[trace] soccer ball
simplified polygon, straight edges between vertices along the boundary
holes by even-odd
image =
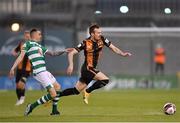
[[[171,115],[175,114],[176,110],[176,108],[175,104],[171,103],[166,103],[163,107],[164,113],[167,115]]]

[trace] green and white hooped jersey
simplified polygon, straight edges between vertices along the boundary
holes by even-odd
[[[29,40],[31,41],[26,41],[23,46],[22,51],[23,49],[26,53],[32,65],[33,73],[35,75],[43,71],[46,71],[45,57],[44,56],[45,54],[48,50],[46,48],[34,41],[33,41]]]

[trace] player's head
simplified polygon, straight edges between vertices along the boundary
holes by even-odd
[[[30,31],[30,35],[31,39],[38,42],[41,41],[42,35],[41,36],[41,31],[35,28],[34,28]]]
[[[27,29],[24,33],[24,40],[30,40],[30,33]]]
[[[101,38],[102,32],[100,28],[97,24],[95,24],[89,27],[89,33],[91,37],[95,40],[99,40]]]

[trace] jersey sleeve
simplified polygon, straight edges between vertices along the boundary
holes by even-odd
[[[102,37],[104,45],[108,47],[109,47],[111,43],[107,38],[103,37]]]
[[[79,52],[84,49],[85,45],[84,46],[84,41],[78,45],[76,45],[78,46],[74,48]]]

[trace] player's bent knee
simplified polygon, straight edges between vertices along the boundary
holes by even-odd
[[[54,98],[58,95],[57,94],[54,88],[51,88],[48,90],[52,98]]]
[[[56,93],[52,93],[50,94],[52,98],[54,98],[58,95]]]
[[[25,84],[24,83],[20,81],[20,83],[19,81],[16,85],[16,87],[20,89],[24,89],[25,88]]]
[[[59,83],[55,82],[55,84],[53,84],[54,87],[56,91],[61,89],[61,85]]]
[[[79,94],[81,93],[75,88],[73,90],[74,94],[78,95]]]

